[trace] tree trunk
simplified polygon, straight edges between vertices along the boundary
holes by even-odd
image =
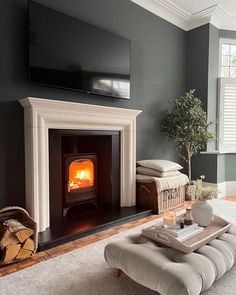
[[[192,177],[191,172],[191,158],[192,156],[190,143],[188,143],[186,144],[187,156],[188,166],[188,170],[189,184],[191,184]]]
[[[192,179],[191,170],[191,156],[192,155],[188,154],[188,170],[189,182],[191,185],[191,177]]]

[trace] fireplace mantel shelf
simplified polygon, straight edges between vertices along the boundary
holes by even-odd
[[[28,97],[20,100],[21,105],[25,108],[31,108],[43,111],[43,110],[48,111],[60,111],[64,112],[65,111],[73,113],[82,112],[90,113],[93,115],[102,115],[102,116],[106,115],[122,117],[136,118],[142,111],[133,109],[129,109],[103,106],[80,103],[64,101],[52,100],[32,97]]]
[[[37,223],[40,233],[50,226],[49,189],[49,162],[48,131],[53,128],[58,129],[97,130],[101,130],[120,131],[121,137],[121,207],[130,206],[135,206],[135,184],[136,150],[136,117],[143,111],[137,110],[111,107],[94,105],[71,102],[29,97],[20,100],[21,105],[24,107],[25,127],[26,181],[26,205],[28,210]]]

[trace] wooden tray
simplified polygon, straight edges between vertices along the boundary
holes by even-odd
[[[196,250],[229,230],[231,226],[228,222],[218,216],[214,215],[212,224],[204,228],[204,231],[200,233],[193,237],[181,242],[171,235],[167,233],[163,230],[162,233],[155,231],[156,225],[142,230],[142,234],[147,237],[160,243],[178,250],[185,253],[190,253]]]

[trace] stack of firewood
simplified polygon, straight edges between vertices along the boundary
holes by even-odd
[[[34,251],[35,247],[35,243],[33,239],[34,230],[23,225],[22,223],[15,219],[9,219],[0,224],[0,249],[1,259],[0,264],[6,264],[11,263],[18,260],[22,260],[27,257],[31,256]]]

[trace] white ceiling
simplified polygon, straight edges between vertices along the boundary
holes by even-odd
[[[187,31],[205,24],[210,23],[220,29],[232,30],[236,30],[236,0],[130,0],[166,20]]]
[[[236,1],[234,0],[221,0],[220,3],[225,9],[227,9],[230,14],[236,17]]]
[[[186,11],[191,15],[199,12],[219,3],[223,1],[220,0],[172,0],[172,2],[180,7]]]
[[[191,14],[194,14],[206,9],[215,5],[219,5],[228,11],[230,15],[232,15],[236,16],[236,1],[234,0],[188,0],[171,0],[172,2],[186,11]]]

